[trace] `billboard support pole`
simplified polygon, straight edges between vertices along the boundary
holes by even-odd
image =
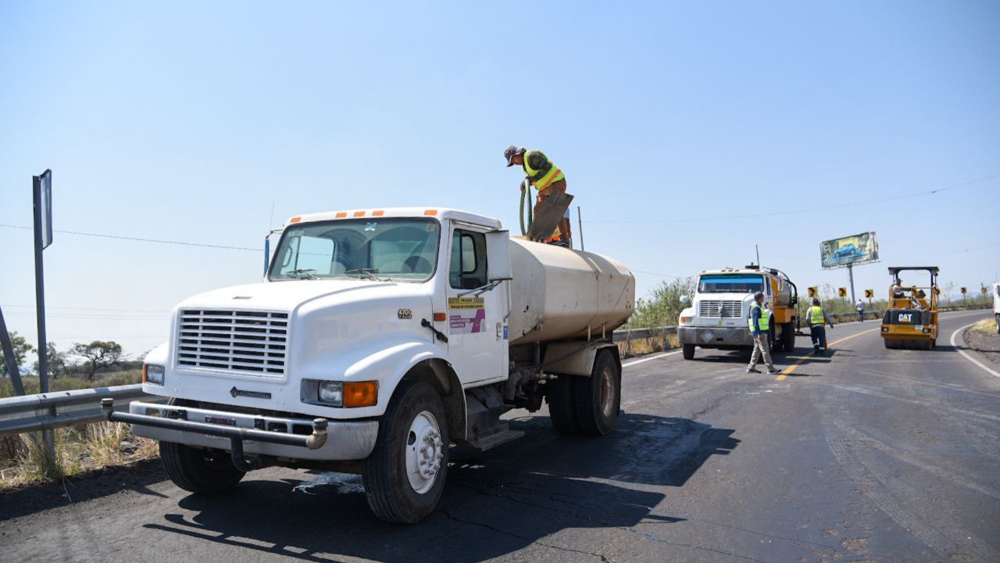
[[[11,378],[15,394],[19,396],[24,396],[25,392],[17,363],[2,312],[0,308],[0,345],[2,348],[8,375]]]
[[[856,302],[856,298],[855,293],[853,275],[853,264],[848,264],[847,266],[849,277],[849,282],[851,293],[851,302],[852,304]]]

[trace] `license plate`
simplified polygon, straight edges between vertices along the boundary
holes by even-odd
[[[205,422],[211,424],[230,426],[236,427],[236,420],[232,418],[207,416],[205,418]]]

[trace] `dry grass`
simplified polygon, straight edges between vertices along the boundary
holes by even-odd
[[[617,344],[622,358],[637,356],[648,354],[671,348],[679,348],[680,344],[675,334],[645,338],[633,339],[627,342],[620,342]]]
[[[40,434],[25,434],[5,439],[0,456],[0,490],[22,487],[29,484],[43,482],[105,467],[125,465],[141,460],[156,457],[158,453],[156,442],[135,436],[128,425],[108,422],[99,423],[55,430],[56,448],[56,457],[52,460],[45,455]]]
[[[975,324],[970,330],[980,333],[987,334],[997,334],[997,327],[996,320],[991,318],[992,319],[985,319]]]

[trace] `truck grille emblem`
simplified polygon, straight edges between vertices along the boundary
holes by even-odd
[[[243,390],[238,389],[234,386],[230,391],[230,395],[234,398],[241,397],[253,398],[262,399],[271,399],[272,395],[268,392],[262,392]]]

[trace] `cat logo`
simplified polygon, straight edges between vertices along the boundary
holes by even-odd
[[[397,315],[400,320],[412,320],[412,309],[399,309]]]
[[[912,322],[912,314],[910,313],[901,313],[898,317],[898,321],[900,322],[904,322],[908,323]]]

